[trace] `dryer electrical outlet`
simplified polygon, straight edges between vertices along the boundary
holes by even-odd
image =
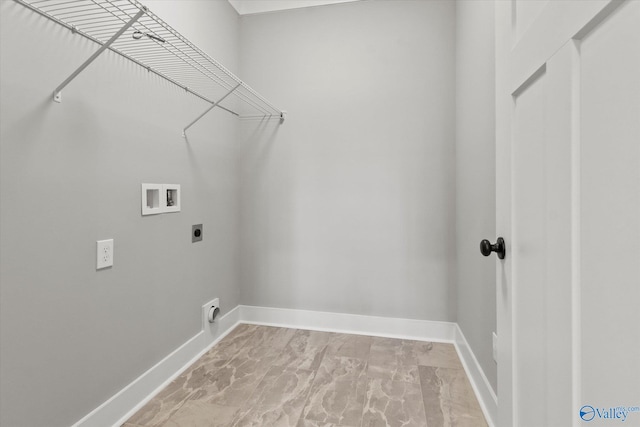
[[[217,328],[219,318],[216,315],[216,322],[209,322],[209,313],[212,307],[220,307],[220,298],[215,298],[202,306],[202,330],[213,330],[210,328]]]

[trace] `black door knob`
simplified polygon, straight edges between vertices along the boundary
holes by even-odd
[[[480,242],[480,250],[483,256],[489,256],[492,252],[496,252],[499,259],[504,259],[506,252],[506,247],[504,239],[502,237],[498,237],[496,244],[492,244],[487,240],[485,239]]]

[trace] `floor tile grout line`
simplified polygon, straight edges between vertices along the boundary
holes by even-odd
[[[339,358],[343,357],[336,354],[328,355],[329,345],[330,347],[330,341],[322,348],[322,357],[319,362],[318,366],[316,370],[314,370],[314,378],[311,385],[308,390],[306,398],[296,425],[300,424],[300,422],[306,420],[305,411],[309,403],[309,399],[310,399],[315,388],[317,377],[321,366],[325,359],[329,356]],[[366,369],[368,362],[368,358],[367,356],[364,371],[366,380]],[[311,420],[315,423],[322,422],[327,422],[325,421],[321,421]],[[362,417],[361,415],[359,424],[361,427],[362,421]],[[332,382],[335,382],[333,377],[332,375]],[[364,404],[364,396],[363,398],[363,406]],[[352,381],[358,381],[357,379]]]
[[[280,350],[277,354],[273,361],[265,371],[265,372],[256,383],[256,384],[248,398],[238,411],[238,415],[234,418],[228,426],[233,427],[242,417],[250,413],[253,408],[249,407],[246,413],[242,416],[243,410],[250,401],[256,391],[270,370],[275,366],[274,363],[277,359],[284,351],[294,337],[294,334]],[[291,328],[278,328],[281,329],[293,329]]]
[[[303,405],[299,416],[297,421],[296,426],[302,421],[305,416],[304,415],[304,411],[306,408],[308,403],[311,396],[311,392],[313,389],[313,387],[317,378],[317,375],[319,371],[319,367],[314,372],[314,377],[311,385],[307,391],[307,396],[306,396],[304,405]],[[326,345],[323,351],[327,352],[326,351]],[[322,359],[326,356],[326,355],[327,354],[323,355]],[[321,366],[322,360],[321,361],[319,366]]]
[[[424,427],[429,427],[429,423],[427,417],[427,409],[425,403],[422,380],[422,375],[420,375],[420,365],[418,365],[418,376],[420,388],[420,395],[422,399],[422,406],[424,411],[425,417],[425,422],[426,426]]]
[[[256,329],[243,340],[243,344],[239,347],[238,351],[223,364],[218,367],[213,371],[207,372],[210,373],[217,372],[229,365],[233,361],[240,356],[240,351],[244,349],[248,344],[251,338],[256,334]],[[165,423],[171,420],[171,419],[188,401],[192,400],[191,398],[197,393],[198,389],[190,392],[187,398],[183,401],[179,408],[169,417]],[[211,351],[216,347],[214,346],[208,351]],[[185,373],[189,371],[189,367]]]
[[[367,395],[369,390],[370,384],[370,379],[368,375],[368,370],[370,358],[370,352],[366,362],[364,373],[365,381],[365,387],[362,400],[362,408],[359,425],[359,426],[356,427],[363,427],[365,411],[365,406],[367,399]]]
[[[364,423],[365,407],[367,400],[367,395],[369,390],[370,384],[370,379],[368,375],[369,364],[371,357],[371,349],[373,346],[373,338],[369,345],[369,349],[367,357],[364,371],[365,381],[365,387],[362,400],[362,409],[360,418],[360,422],[358,427],[364,427]]]
[[[239,348],[233,356],[231,357],[224,363],[215,369],[215,371],[208,371],[210,372],[214,372],[219,370],[225,367],[239,356],[242,349],[246,347],[250,339],[257,331],[253,331],[244,341],[244,342]],[[196,368],[200,360],[217,347],[213,346],[212,348],[193,364],[187,368],[181,376],[193,371],[191,368]]]
[[[254,331],[250,333],[248,337],[245,338],[243,344],[239,347],[238,351],[223,364],[218,367],[213,371],[209,371],[208,373],[217,372],[219,371],[228,365],[233,361],[240,357],[240,351],[246,347],[250,340],[256,333],[255,329]],[[176,414],[187,402],[192,400],[191,398],[199,391],[197,389],[190,392],[184,400],[175,408],[174,406],[175,411],[162,423],[163,425],[170,421]],[[197,369],[198,361],[192,365],[185,370],[178,378],[182,377],[183,375],[187,375]],[[214,346],[206,353],[201,358],[203,357],[215,348]]]
[[[307,391],[307,395],[306,397],[296,424],[296,427],[304,417],[304,411],[308,403],[309,397],[310,399],[310,394],[313,389],[314,384],[316,380],[318,372],[326,355],[328,344],[325,345],[322,351],[323,355],[318,364],[318,366],[315,370],[311,370],[313,373],[313,379],[311,385]],[[294,339],[295,335],[294,335],[283,348],[282,352],[286,349],[289,343]],[[295,329],[298,330],[300,329]],[[285,369],[287,368],[282,368]]]
[[[162,423],[163,426],[171,420],[180,410],[187,402],[191,400],[191,398],[196,392],[197,391],[192,391],[188,396],[179,406],[167,419],[167,420]]]

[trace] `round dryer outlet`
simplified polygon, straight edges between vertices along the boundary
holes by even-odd
[[[214,323],[215,319],[218,317],[220,310],[218,306],[213,305],[213,306],[210,307],[208,313],[208,319],[209,323]]]

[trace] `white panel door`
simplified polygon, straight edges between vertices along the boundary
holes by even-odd
[[[506,239],[507,255],[498,265],[498,406],[500,427],[606,425],[640,425],[640,0],[538,1],[496,1],[497,145],[497,231]]]

